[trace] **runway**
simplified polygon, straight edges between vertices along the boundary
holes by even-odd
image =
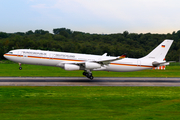
[[[0,86],[180,86],[180,78],[151,78],[147,77],[143,78],[119,77],[97,77],[93,79],[95,80],[90,80],[85,77],[0,77]]]

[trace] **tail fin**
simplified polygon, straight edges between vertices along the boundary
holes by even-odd
[[[144,57],[142,58],[149,59],[154,59],[158,61],[163,61],[165,57],[173,42],[173,40],[166,40],[168,39],[165,40],[152,51],[147,55]]]

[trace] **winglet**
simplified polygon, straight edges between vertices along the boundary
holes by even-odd
[[[126,54],[124,54],[119,57],[120,58],[125,58],[126,56]]]
[[[107,56],[107,53],[105,53],[101,56]]]

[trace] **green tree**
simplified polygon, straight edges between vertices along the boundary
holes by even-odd
[[[34,34],[32,30],[30,30],[26,32],[26,35],[30,35]]]
[[[0,39],[3,38],[7,38],[8,36],[8,34],[4,32],[0,32]]]

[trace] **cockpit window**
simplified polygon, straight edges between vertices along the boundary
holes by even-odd
[[[13,54],[13,52],[8,52],[8,54]]]

